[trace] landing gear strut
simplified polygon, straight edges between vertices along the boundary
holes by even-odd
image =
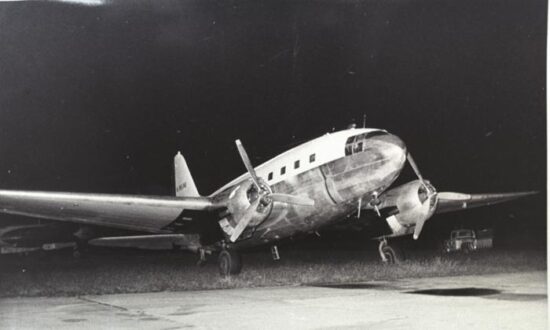
[[[206,253],[205,249],[201,248],[199,248],[198,252],[199,256],[199,260],[197,262],[197,266],[204,266],[206,263],[207,262]]]
[[[280,256],[279,254],[278,247],[276,245],[272,245],[274,246],[271,246],[271,252],[272,258],[275,262],[276,261],[280,260]]]
[[[72,255],[74,259],[80,259],[85,254],[86,250],[86,246],[84,242],[80,240],[78,240],[77,239],[76,244],[73,248]]]
[[[379,249],[379,251],[382,261],[383,262],[387,264],[394,264],[398,263],[403,260],[403,257],[401,252],[399,248],[394,244],[389,244],[386,238],[384,238],[380,240]]]
[[[222,250],[219,255],[218,259],[220,275],[226,276],[239,274],[242,268],[242,262],[241,257],[239,253],[233,250]]]

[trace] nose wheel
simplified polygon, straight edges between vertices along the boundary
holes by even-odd
[[[222,276],[227,276],[239,274],[242,268],[242,262],[240,254],[236,251],[232,250],[222,250],[219,255],[218,259],[219,271]]]
[[[403,260],[403,257],[401,251],[397,245],[388,243],[387,239],[383,238],[385,239],[380,240],[379,249],[379,253],[381,257],[382,262],[388,264],[394,264],[398,263]]]

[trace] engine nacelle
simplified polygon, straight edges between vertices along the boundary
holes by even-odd
[[[234,229],[237,225],[246,211],[255,200],[260,197],[257,187],[252,180],[247,180],[232,190],[228,197],[227,208],[228,214],[223,219],[219,221],[221,227],[228,236],[232,235]],[[273,203],[265,203],[261,202],[258,207],[252,220],[250,221],[249,226],[256,226],[265,220],[269,215],[273,206]],[[264,189],[271,192],[269,186],[260,179],[260,183]]]
[[[411,233],[417,223],[422,223],[431,217],[435,211],[437,204],[437,194],[435,189],[429,182],[425,181],[425,185],[419,180],[415,180],[390,190],[385,193],[383,204],[387,206],[392,205],[396,207],[386,219],[394,234],[398,235],[402,235]]]

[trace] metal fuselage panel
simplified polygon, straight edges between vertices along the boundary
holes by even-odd
[[[328,161],[320,162],[303,172],[288,176],[273,183],[268,182],[273,192],[296,195],[307,196],[315,201],[315,207],[303,206],[274,202],[271,212],[265,220],[249,227],[235,244],[235,248],[243,248],[272,242],[301,233],[313,232],[319,228],[339,221],[357,210],[359,199],[364,199],[364,203],[368,202],[373,193],[381,193],[393,183],[401,171],[406,160],[405,146],[399,138],[386,132],[378,130],[347,130],[345,135],[329,140],[327,136],[316,145],[311,143],[305,150],[306,154],[318,149],[316,156]],[[224,187],[223,191],[217,197],[225,198],[234,187],[248,179],[243,175],[238,181]],[[273,172],[284,164],[280,162],[274,165],[267,163],[260,166]],[[292,160],[301,154],[287,152],[287,168],[292,166]],[[327,150],[338,154],[332,158],[322,152]],[[366,135],[376,131],[380,133],[372,137]],[[354,136],[358,136],[357,141],[353,142]]]

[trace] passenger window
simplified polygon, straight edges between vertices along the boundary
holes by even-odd
[[[273,172],[270,172],[268,175],[268,181],[272,180],[273,178]]]
[[[298,160],[294,162],[294,169],[295,169],[299,168],[300,164],[300,161]]]
[[[282,166],[284,167],[281,167],[280,172],[281,175],[284,175],[286,172],[286,166]]]
[[[310,163],[314,162],[316,157],[315,157],[316,155],[315,154],[311,154],[309,157],[309,161]]]

